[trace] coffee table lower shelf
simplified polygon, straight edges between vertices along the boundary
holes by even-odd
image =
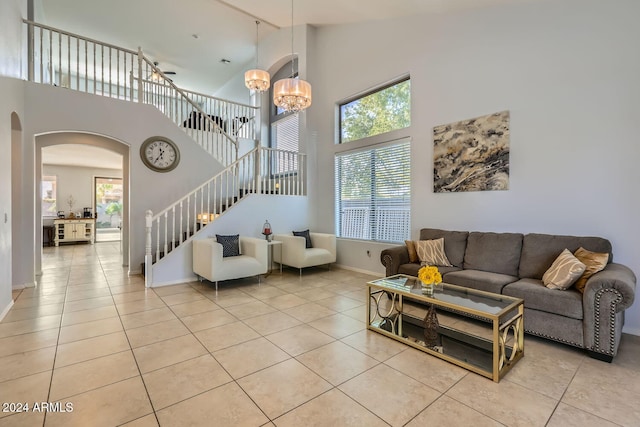
[[[508,301],[504,308],[496,313],[483,313],[476,310],[468,310],[462,304],[454,306],[438,300],[438,296],[422,297],[403,290],[393,289],[384,289],[369,282],[370,304],[368,310],[368,329],[379,333],[444,360],[498,382],[515,364],[524,354],[524,342],[523,305],[522,300]],[[505,299],[499,295],[473,291],[470,297],[493,298]],[[448,284],[444,292],[468,292],[472,291]],[[420,315],[426,315],[424,319],[415,315],[417,306],[423,307],[423,311]],[[405,312],[405,306],[411,307],[412,313]],[[440,316],[445,321],[437,321]]]

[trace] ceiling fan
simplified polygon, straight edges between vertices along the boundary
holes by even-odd
[[[149,79],[155,82],[158,82],[164,79],[161,74],[154,70],[149,77]],[[165,76],[170,75],[176,75],[176,72],[172,71],[166,71],[162,70],[158,67],[159,63],[158,61],[154,61],[153,64],[157,70],[160,70]],[[169,78],[165,79],[171,82],[173,81],[173,80]]]

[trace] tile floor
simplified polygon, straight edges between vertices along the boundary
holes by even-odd
[[[223,283],[217,295],[210,284],[193,283],[145,290],[142,277],[129,277],[119,264],[119,243],[44,248],[43,273],[37,288],[14,292],[15,304],[0,325],[0,400],[5,411],[17,409],[8,403],[28,403],[31,410],[22,413],[0,412],[0,426],[264,426],[381,426],[390,425],[501,426],[640,426],[640,337],[625,335],[617,358],[612,365],[586,357],[581,351],[527,336],[525,358],[498,384],[365,329],[364,283],[372,277],[343,270],[306,269],[301,280],[295,270],[272,274],[259,284],[253,279]],[[73,412],[32,410],[37,401],[72,405]]]

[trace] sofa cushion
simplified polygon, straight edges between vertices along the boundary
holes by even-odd
[[[518,267],[520,260],[520,255],[522,244],[523,235],[515,233],[470,232],[468,237],[463,266],[464,270],[478,270],[503,274],[510,276],[518,276]],[[550,261],[547,268],[551,263]]]
[[[405,243],[407,250],[409,258],[409,262],[414,263],[414,262],[418,262],[419,260],[416,250],[415,242],[410,240],[405,240]]]
[[[524,278],[505,286],[502,293],[506,295],[524,299],[525,308],[547,312],[580,320],[583,319],[582,293],[572,288],[564,292],[560,292],[548,288],[544,286],[541,280],[528,278]]]
[[[609,257],[609,253],[598,253],[589,251],[581,247],[575,251],[574,255],[580,262],[584,263],[586,267],[584,272],[580,278],[575,283],[575,288],[579,291],[583,293],[588,279],[590,277],[594,274],[602,270],[606,267]]]
[[[565,290],[575,283],[585,270],[586,265],[578,260],[571,252],[565,249],[560,254],[545,273],[542,279],[544,285],[550,289]]]
[[[494,293],[501,294],[504,286],[519,279],[515,276],[507,275],[496,273],[477,270],[459,270],[461,271],[456,271],[445,273],[443,278],[443,282]]]
[[[468,232],[454,231],[449,231],[440,229],[424,228],[420,230],[420,240],[430,240],[444,238],[444,247],[447,258],[452,265],[456,267],[462,268],[463,264],[464,256],[467,243]]]
[[[452,266],[447,257],[444,250],[444,238],[438,238],[440,239],[428,240],[421,240],[415,243],[416,250],[421,266],[445,266],[449,267]]]
[[[525,235],[523,241],[518,276],[522,278],[526,278],[541,279],[545,272],[557,257],[565,248],[574,253],[580,246],[592,252],[609,253],[609,264],[612,260],[611,243],[606,239],[595,237],[560,236],[556,235],[537,234],[534,233]]]

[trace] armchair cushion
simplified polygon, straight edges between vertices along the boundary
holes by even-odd
[[[222,256],[225,257],[240,256],[239,236],[238,234],[234,235],[220,235],[216,234],[216,241],[221,244],[223,249]]]

